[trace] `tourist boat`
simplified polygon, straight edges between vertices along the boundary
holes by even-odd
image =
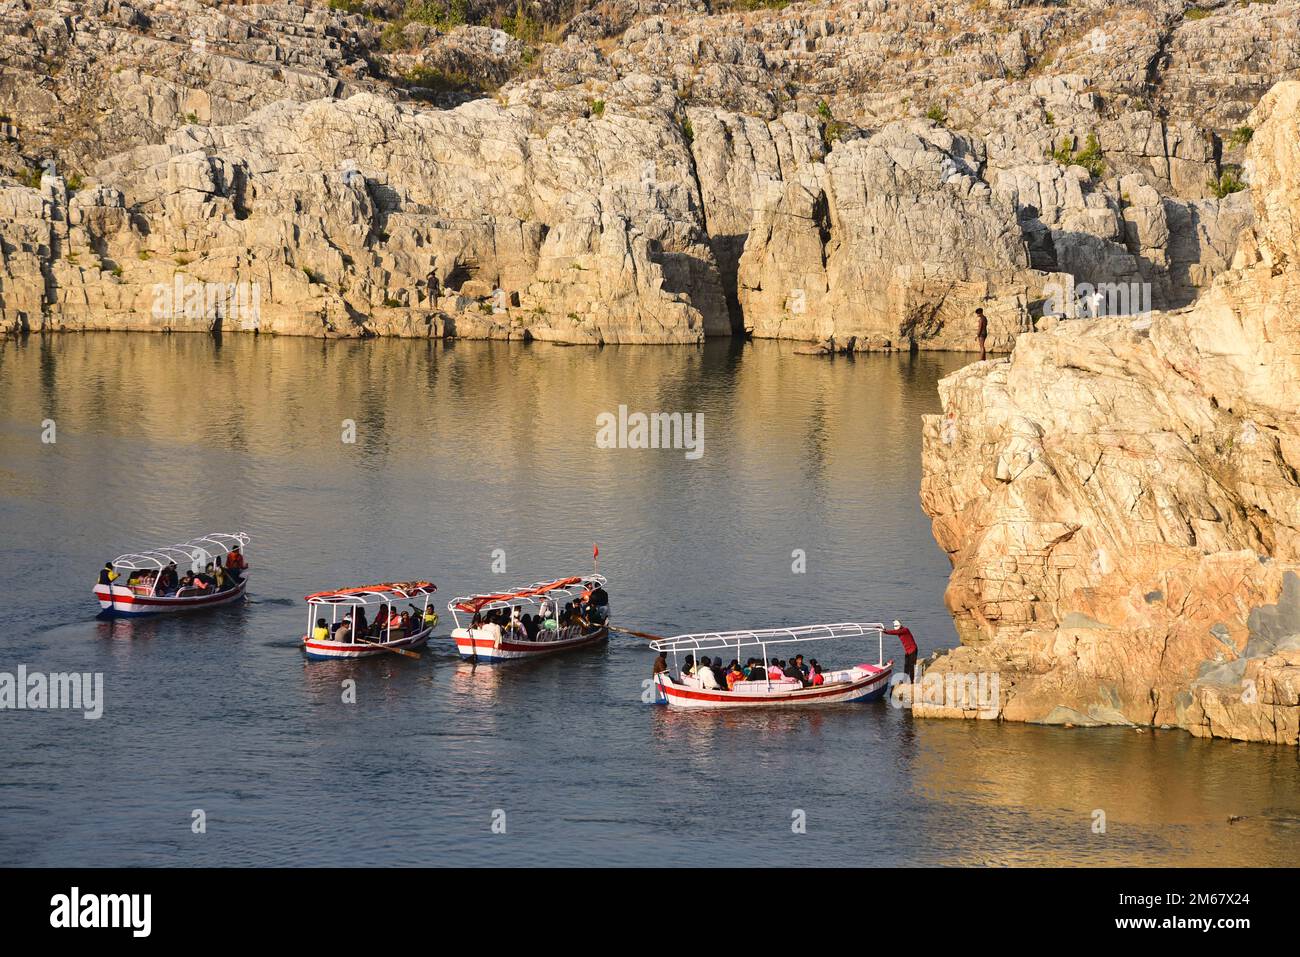
[[[785,628],[690,634],[657,640],[649,644],[653,650],[673,654],[671,671],[653,676],[657,687],[656,703],[684,709],[711,709],[807,706],[872,701],[883,697],[888,687],[894,661],[883,661],[883,623],[838,623]],[[678,654],[689,653],[696,658],[703,653],[716,652],[743,662],[749,657],[761,657],[764,662],[770,662],[769,646],[774,646],[869,637],[874,635],[878,641],[878,662],[859,664],[840,670],[823,672],[824,684],[806,687],[795,678],[769,679],[737,683],[734,690],[725,690],[725,681],[719,676],[720,689],[705,689],[696,678],[681,675]]]
[[[608,582],[602,575],[592,574],[536,583],[506,592],[465,596],[453,599],[448,605],[456,624],[452,636],[463,659],[486,663],[494,663],[535,658],[592,646],[607,641],[609,633],[609,609],[606,594],[604,603],[598,601]],[[508,620],[521,614],[517,609],[537,607],[539,616],[549,611],[558,613],[566,603],[581,601],[586,593],[597,598],[595,613],[587,625],[579,624],[536,629],[532,639],[524,628],[496,625],[502,633],[498,636],[491,622],[482,621],[485,616],[508,609]],[[472,616],[467,624],[462,624],[461,615]]]
[[[236,602],[243,598],[247,587],[247,568],[243,571],[239,580],[218,591],[186,587],[163,595],[158,592],[158,585],[161,572],[170,565],[185,571],[203,571],[209,563],[221,562],[233,548],[244,549],[250,540],[246,533],[212,533],[184,543],[119,556],[111,562],[119,577],[110,584],[97,584],[92,591],[100,605],[102,617],[132,617],[203,610]]]
[[[357,659],[392,653],[414,651],[427,643],[437,622],[436,613],[431,623],[425,625],[424,618],[436,586],[428,581],[382,583],[316,593],[305,597],[309,609],[307,633],[302,637],[302,647],[308,658],[316,660],[339,659]],[[345,640],[334,640],[335,630],[344,620],[355,621],[357,613],[367,608],[377,609],[373,619],[378,620],[382,611],[387,624],[375,635],[351,635]],[[402,613],[399,603],[414,604],[418,615],[411,618],[412,632],[390,627],[387,611],[395,608],[398,614]],[[319,619],[325,619],[331,637],[322,640],[312,636]]]

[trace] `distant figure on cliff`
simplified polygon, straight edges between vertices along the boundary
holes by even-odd
[[[886,629],[883,633],[887,635],[899,637],[905,653],[904,671],[908,676],[909,681],[914,680],[914,674],[917,655],[917,645],[909,629],[901,625],[900,620],[893,620],[893,629]]]
[[[981,361],[986,360],[987,319],[982,308],[978,308],[974,311],[977,318],[977,339],[979,344],[981,355]]]

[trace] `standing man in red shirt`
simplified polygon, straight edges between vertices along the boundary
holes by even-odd
[[[917,645],[909,629],[901,625],[900,620],[894,620],[892,629],[885,629],[883,634],[899,637],[905,653],[904,670],[910,681],[914,680],[914,674],[917,655]]]

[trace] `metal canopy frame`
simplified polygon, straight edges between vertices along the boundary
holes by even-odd
[[[169,565],[186,566],[201,563],[227,553],[237,547],[243,549],[250,540],[249,535],[243,532],[233,533],[210,533],[187,542],[120,556],[111,562],[115,569],[160,571]]]
[[[460,624],[458,613],[472,614],[490,610],[494,610],[553,602],[580,597],[585,589],[597,587],[605,588],[608,582],[604,575],[592,574],[542,581],[500,593],[479,594],[457,597],[447,603],[458,628]]]
[[[884,623],[850,622],[845,623],[822,624],[783,628],[695,633],[661,639],[651,642],[649,648],[659,652],[672,652],[675,666],[679,652],[735,651],[737,660],[741,659],[741,648],[760,647],[765,668],[772,657],[767,652],[767,645],[799,644],[809,642],[866,637],[875,634],[878,640],[878,665],[883,666],[883,636],[885,629]]]
[[[316,593],[304,597],[309,605],[351,606],[360,607],[384,604],[432,595],[438,589],[433,583],[425,581],[412,581],[376,584]]]
[[[413,629],[408,638],[425,630],[422,617],[427,613],[430,600],[437,588],[432,582],[416,581],[384,583],[316,593],[304,597],[308,605],[307,635],[312,636],[318,611],[327,607],[331,609],[329,622],[330,640],[334,640],[335,627],[339,624],[339,609],[361,608],[376,605],[386,605],[391,608],[401,601],[413,601],[423,598],[421,609],[421,627]],[[393,626],[391,617],[386,620],[383,643],[391,643]],[[348,644],[368,644],[364,641],[358,642],[356,635],[350,632]]]

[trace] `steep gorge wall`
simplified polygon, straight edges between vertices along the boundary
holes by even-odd
[[[622,0],[572,18],[556,43],[522,40],[486,24],[447,28],[340,12],[313,0],[225,5],[208,0],[0,0],[0,167],[26,182],[0,180],[0,323],[5,330],[106,328],[247,329],[249,321],[155,309],[160,289],[182,284],[258,285],[257,329],[300,334],[529,337],[577,342],[686,342],[733,333],[836,342],[843,348],[971,348],[975,306],[991,315],[991,348],[1004,351],[1065,276],[1092,283],[1146,283],[1157,308],[1188,304],[1224,269],[1252,212],[1246,193],[1212,197],[1209,183],[1240,159],[1241,145],[1228,134],[1269,81],[1300,70],[1299,3],[1221,7],[1195,20],[1174,0],[1056,4],[1005,0],[949,6],[877,0],[828,0],[748,13],[714,13],[694,0]],[[1088,171],[1060,157],[1098,137],[1103,168]],[[402,3],[374,3],[372,12],[387,16]]]
[[[1055,329],[1021,337],[1010,357],[971,365],[941,382],[943,413],[925,421],[923,503],[955,568],[945,597],[963,643],[932,666],[931,675],[997,672],[1002,694],[995,713],[1008,720],[1082,724],[1124,723],[1178,726],[1200,735],[1295,744],[1300,740],[1300,227],[1300,83],[1280,83],[1261,102],[1252,119],[1256,132],[1250,147],[1256,226],[1244,235],[1231,267],[1193,308],[1148,318],[1068,322]],[[929,705],[917,709],[923,715],[974,716],[960,707]]]

